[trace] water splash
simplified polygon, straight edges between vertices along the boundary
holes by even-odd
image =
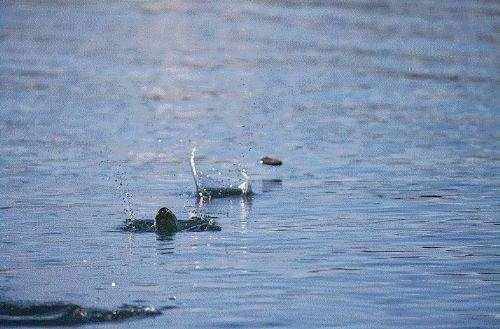
[[[122,204],[124,213],[128,221],[132,221],[136,218],[134,209],[133,204],[133,196],[129,185],[128,180],[127,174],[124,167],[124,161],[103,160],[99,162],[99,166],[103,167],[103,171],[106,173],[105,178],[108,181],[113,181],[115,185],[113,188],[113,195],[121,199]],[[102,166],[107,165],[107,168]]]
[[[196,148],[193,147],[190,158],[190,166],[196,189],[197,194],[201,197],[223,197],[233,195],[249,195],[253,193],[252,190],[249,177],[245,170],[241,168],[240,172],[244,179],[242,183],[237,186],[229,185],[229,186],[203,174],[197,170],[195,160]],[[206,181],[201,181],[202,176]],[[223,175],[220,171],[218,175]]]
[[[121,321],[132,318],[141,318],[155,316],[162,314],[160,310],[153,307],[131,305],[125,304],[114,310],[108,310],[83,307],[75,304],[57,303],[29,304],[0,301],[0,325],[13,326],[58,326],[79,325],[97,323]],[[173,308],[173,306],[161,308],[163,309]]]
[[[136,219],[135,213],[133,209],[133,197],[130,191],[130,188],[128,182],[127,174],[121,162],[118,165],[118,169],[116,173],[116,180],[115,180],[118,184],[117,188],[122,200],[122,204],[124,205],[124,211],[126,215],[127,221],[132,221]]]

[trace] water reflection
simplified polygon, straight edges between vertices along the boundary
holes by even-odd
[[[251,196],[242,196],[240,200],[241,214],[240,219],[243,221],[247,221],[248,217],[249,217],[252,206],[252,200]]]
[[[189,212],[193,215],[202,217],[219,216],[221,215],[229,218],[230,221],[234,221],[234,219],[238,219],[238,230],[242,232],[246,231],[249,217],[252,209],[253,199],[253,195],[244,195],[240,196],[235,196],[224,198],[218,198],[214,199],[198,197],[194,209]],[[224,223],[220,222],[220,223],[224,231]],[[235,208],[238,203],[239,208]]]
[[[157,233],[157,240],[160,241],[165,242],[169,242],[171,245],[173,241],[173,235],[176,233]]]
[[[155,239],[160,243],[158,243],[156,248],[158,253],[161,254],[173,254],[175,250],[175,242],[173,236],[173,234],[157,234],[157,238]]]
[[[274,190],[281,189],[282,187],[282,180],[280,179],[264,179],[260,182],[262,182],[262,192],[265,193],[270,192]]]

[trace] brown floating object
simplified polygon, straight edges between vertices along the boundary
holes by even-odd
[[[260,160],[260,162],[263,164],[277,166],[282,165],[282,161],[278,159],[273,158],[266,156],[262,157]]]

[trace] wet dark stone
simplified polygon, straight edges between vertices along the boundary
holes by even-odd
[[[269,157],[267,156],[265,156],[261,158],[260,161],[262,164],[269,165],[277,166],[282,165],[282,161],[278,159]]]

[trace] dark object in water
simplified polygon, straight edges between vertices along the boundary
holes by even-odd
[[[86,308],[75,304],[53,303],[36,304],[30,305],[22,303],[15,304],[10,302],[0,301],[0,326],[61,326],[78,325],[107,322],[112,322],[125,320],[131,318],[143,318],[162,314],[162,312],[152,307],[137,306],[131,305],[123,305],[119,308],[115,310],[107,310],[91,308]]]
[[[123,228],[123,230],[133,232],[155,232],[161,234],[172,234],[181,231],[190,231],[194,232],[207,231],[220,231],[221,227],[211,218],[207,218],[193,217],[188,220],[178,220],[171,210],[165,207],[162,207],[157,214],[154,221],[148,220],[132,220],[127,222]]]
[[[245,195],[250,193],[248,193],[243,191],[242,188],[238,187],[226,187],[216,188],[218,187],[213,188],[207,187],[209,188],[201,188],[196,192],[198,192],[198,196],[202,198],[218,198],[239,195]]]
[[[262,164],[276,166],[282,165],[282,161],[278,159],[269,157],[267,156],[265,156],[261,158],[260,161]]]
[[[421,195],[418,197],[423,198],[443,198],[443,196],[441,195],[429,194],[427,195]]]
[[[278,179],[274,178],[272,179],[266,179],[262,180],[263,184],[264,182],[266,183],[270,183],[277,184],[282,183],[282,179]]]
[[[155,217],[154,226],[157,232],[164,233],[171,233],[179,231],[180,226],[176,217],[171,210],[165,207],[161,207]]]

